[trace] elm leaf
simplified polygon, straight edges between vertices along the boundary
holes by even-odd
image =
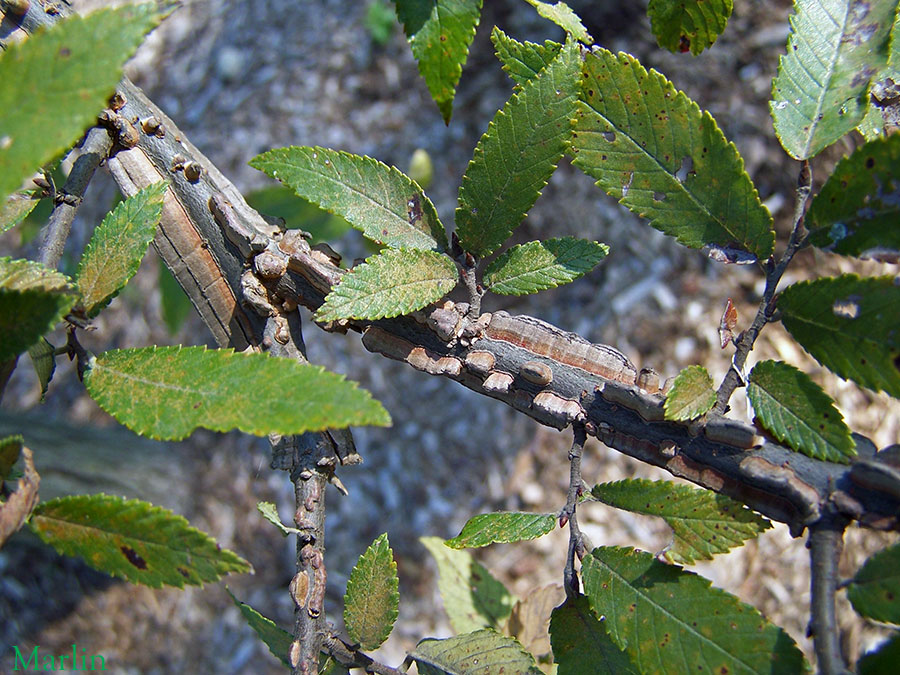
[[[797,451],[814,458],[847,464],[856,452],[850,429],[844,422],[832,399],[805,373],[790,365],[782,362],[768,360],[757,363],[748,377],[747,393],[759,423],[777,439]]]
[[[672,52],[690,52],[695,56],[713,45],[725,28],[733,9],[733,0],[649,0],[648,11],[653,33],[659,45]]]
[[[795,159],[808,159],[855,128],[865,115],[871,79],[887,61],[888,40],[896,9],[895,3],[861,3],[842,0],[795,0],[787,51],[780,57],[777,76],[774,80],[770,107],[776,134],[784,149]]]
[[[709,244],[745,250],[760,259],[769,258],[775,245],[772,219],[743,167],[743,161],[733,143],[728,142],[712,117],[656,71],[647,71],[633,56],[595,48],[585,58],[582,92],[572,144],[575,165],[597,180],[597,185],[660,231],[675,237],[683,245],[696,249]]]
[[[874,554],[866,561],[853,578],[847,590],[849,599],[856,611],[863,616],[878,621],[900,624],[900,603],[896,602],[900,594],[900,544],[896,544]]]
[[[536,667],[533,656],[526,652],[516,640],[487,629],[481,629],[476,631],[444,639],[427,638],[419,642],[415,649],[410,653],[410,657],[416,662],[419,675],[481,675],[489,673],[502,673],[510,675],[541,675],[541,671]]]
[[[319,147],[294,146],[271,150],[255,157],[249,164],[291,188],[301,197],[331,213],[342,217],[371,240],[390,247],[447,250],[446,234],[433,205],[418,185],[398,170],[371,158]]]
[[[900,398],[900,323],[897,318],[900,301],[900,287],[892,276],[865,278],[850,274],[798,283],[784,289],[777,301],[785,328],[817,361],[841,377],[876,391],[884,390],[896,398]]]
[[[536,77],[515,93],[497,113],[479,142],[463,177],[459,192],[459,205],[456,211],[456,232],[463,248],[478,257],[484,257],[498,249],[520,223],[537,199],[567,148],[571,137],[571,123],[580,86],[580,55],[574,42],[569,41],[556,58]]]
[[[624,651],[620,650],[612,640],[604,627],[605,623],[597,618],[591,609],[587,596],[578,596],[574,599],[569,598],[552,612],[549,629],[555,663],[559,663],[559,672],[563,675],[639,675]]]
[[[394,0],[399,20],[402,24],[420,73],[441,113],[445,123],[450,123],[453,101],[464,64],[481,15],[482,0],[430,0],[426,3],[419,0]]]
[[[495,48],[496,55],[503,65],[503,69],[519,87],[523,86],[537,75],[555,59],[564,45],[548,40],[542,45],[536,43],[516,41],[508,36],[501,30],[495,26],[492,31],[491,38]]]
[[[556,515],[515,512],[502,512],[477,515],[469,519],[458,536],[446,541],[445,545],[454,549],[483,547],[495,543],[508,543],[536,539],[552,531],[556,525]]]
[[[247,623],[267,647],[272,655],[281,660],[285,666],[291,667],[288,659],[292,636],[288,632],[280,628],[271,620],[261,614],[246,603],[239,601],[226,586],[226,591],[231,597],[234,603],[238,608]]]
[[[439,575],[438,587],[451,625],[458,634],[485,628],[499,629],[512,610],[515,600],[502,583],[497,580],[467,552],[448,548],[442,539],[435,537],[423,537],[419,539],[432,555],[437,563]]]
[[[361,648],[365,650],[377,649],[389,636],[398,615],[399,599],[399,580],[397,574],[397,565],[393,558],[386,532],[377,538],[360,557],[350,574],[344,599],[344,623],[351,640],[360,644]]]
[[[661,563],[648,553],[617,547],[597,547],[584,559],[582,568],[585,590],[595,615],[605,617],[604,625],[617,646],[626,650],[636,669],[641,673],[689,672],[793,674],[805,671],[803,654],[786,632],[772,624],[755,609],[720,589],[711,588],[708,580],[675,566]]]
[[[559,1],[553,4],[539,0],[525,0],[535,8],[540,16],[551,21],[561,27],[576,40],[587,45],[592,45],[593,39],[587,31],[578,16],[566,3]]]
[[[167,510],[142,501],[97,494],[62,497],[38,504],[29,522],[30,526],[42,540],[63,554],[80,556],[91,566],[112,575],[151,587],[195,585],[216,581],[226,574],[252,572],[252,566],[230,550],[220,548],[212,538],[189,525],[186,519]]]
[[[664,405],[665,419],[675,421],[685,421],[697,418],[710,410],[716,402],[716,395],[711,378],[704,367],[696,365],[684,368],[675,378],[666,396]]]
[[[334,286],[315,316],[317,321],[325,321],[348,318],[365,319],[376,319],[407,314],[422,308],[438,300],[451,291],[459,282],[459,272],[453,260],[444,254],[416,249],[387,249],[356,266]]]
[[[160,20],[154,3],[99,10],[85,16],[72,15],[45,29],[38,29],[27,40],[11,43],[0,55],[0,204],[10,195],[29,176],[73,144],[88,126],[93,124],[122,76],[122,65],[135,51],[145,35]]]
[[[589,272],[608,254],[609,248],[605,244],[570,237],[531,242],[513,247],[503,253],[488,266],[484,274],[484,287],[493,292],[504,295],[524,295],[559,286],[571,282]]]
[[[671,563],[690,564],[698,560],[711,560],[713,556],[743,545],[746,540],[752,539],[772,526],[768,521],[730,498],[710,491],[664,481],[654,481],[639,479],[628,479],[595,485],[591,492],[593,497],[606,504],[636,513],[662,517],[673,530],[674,544],[664,552],[664,557]]]
[[[81,302],[88,318],[92,318],[115,297],[136,272],[154,236],[162,212],[164,196],[168,185],[164,182],[159,182],[142,189],[115,207],[95,230],[79,264],[76,274],[76,282],[81,295]]]
[[[391,420],[383,407],[355,384],[320,367],[256,353],[237,353],[230,349],[208,350],[204,347],[179,347],[175,346],[108,351],[90,360],[84,379],[88,392],[98,405],[131,430],[154,439],[177,440],[185,437],[198,427],[224,432],[235,428],[259,436],[275,433],[284,435],[369,424],[388,426]]]
[[[0,259],[0,363],[21,353],[33,345],[62,319],[75,303],[77,296],[67,277],[36,262],[25,260],[15,260],[5,257]]]

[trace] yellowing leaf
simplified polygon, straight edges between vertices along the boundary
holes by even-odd
[[[637,479],[627,479],[621,481],[596,485],[592,490],[593,497],[609,505],[636,513],[662,517],[673,530],[675,542],[664,553],[666,559],[673,563],[690,564],[698,560],[711,560],[714,555],[724,553],[735,547],[742,546],[746,540],[754,538],[772,526],[768,521],[730,498],[709,491],[669,482]]]
[[[496,633],[492,630],[484,629],[441,640],[430,638],[421,641],[409,655],[416,661],[419,675],[473,675],[501,673],[505,675],[541,675],[541,671],[535,666],[533,657],[525,651],[516,640]]]
[[[481,628],[498,628],[509,615],[516,600],[508,590],[467,552],[449,549],[439,537],[421,537],[421,541],[435,559],[439,573],[438,585],[446,612],[455,631],[463,633]]]
[[[716,400],[716,393],[713,387],[713,382],[705,368],[701,366],[687,366],[675,378],[667,394],[664,405],[665,413],[665,419],[676,421],[684,421],[693,419],[704,414],[712,408]]]
[[[328,372],[320,367],[253,353],[236,353],[229,349],[209,350],[203,347],[152,347],[139,349],[108,351],[92,359],[84,380],[88,392],[101,407],[130,429],[142,435],[157,439],[176,440],[187,437],[197,426],[224,432],[235,428],[254,435],[291,434],[369,424],[388,426],[391,420],[383,407],[366,392],[337,374]]]
[[[197,585],[218,580],[225,574],[251,572],[252,567],[233,552],[220,548],[212,538],[189,525],[186,519],[167,510],[142,501],[124,499],[100,494],[65,497],[38,504],[30,521],[31,528],[47,543],[63,554],[80,556],[91,566],[112,575],[151,587]]]
[[[350,638],[365,650],[377,649],[389,636],[398,615],[399,597],[399,582],[396,566],[386,533],[379,536],[361,556],[351,572],[344,601],[344,622]]]
[[[89,318],[95,316],[118,293],[137,271],[141,261],[154,236],[162,211],[164,194],[168,186],[164,181],[146,187],[119,204],[104,219],[100,226],[95,230],[80,262],[76,276],[76,280],[86,314]]]

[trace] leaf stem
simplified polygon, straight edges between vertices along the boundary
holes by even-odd
[[[787,247],[776,264],[772,258],[765,262],[766,285],[756,316],[751,326],[735,340],[736,349],[731,366],[725,376],[717,392],[717,400],[712,412],[719,414],[724,414],[731,396],[737,387],[743,385],[743,369],[748,356],[764,326],[771,320],[775,313],[776,303],[776,290],[787,267],[796,253],[805,245],[807,232],[803,223],[808,206],[812,179],[811,170],[808,161],[804,160],[801,165],[795,197],[795,210],[792,230]]]
[[[348,668],[362,668],[367,673],[376,673],[380,675],[403,675],[404,671],[380,663],[348,644],[338,636],[329,633],[323,640],[323,651],[329,655],[342,665]]]
[[[587,434],[584,424],[576,423],[573,427],[573,442],[568,456],[570,463],[570,478],[566,504],[560,513],[559,517],[561,523],[568,522],[569,530],[569,540],[567,558],[564,573],[564,586],[567,597],[571,599],[576,599],[580,592],[579,582],[575,568],[575,557],[582,558],[584,554],[584,539],[577,522],[577,502],[584,490],[584,483],[581,472],[581,461]]]
[[[811,574],[811,618],[809,630],[818,660],[818,672],[824,675],[836,675],[848,672],[841,653],[835,613],[835,596],[838,586],[838,565],[842,548],[843,533],[848,523],[847,519],[839,515],[828,514],[810,527],[807,545],[810,550]]]

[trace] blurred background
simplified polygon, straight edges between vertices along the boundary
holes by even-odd
[[[286,145],[322,145],[371,156],[406,171],[417,148],[429,154],[434,174],[428,192],[445,224],[452,223],[458,185],[477,141],[512,90],[488,39],[493,24],[519,40],[562,40],[562,32],[521,0],[488,0],[461,80],[448,127],[429,95],[387,0],[186,0],[147,40],[126,71],[258,208],[327,241],[349,261],[370,254],[360,235],[341,222],[291,198],[246,163],[259,152]],[[384,404],[394,419],[393,428],[354,430],[364,463],[339,474],[351,495],[328,492],[328,617],[338,623],[347,577],[357,558],[377,535],[387,531],[399,567],[401,600],[399,624],[378,658],[396,666],[421,637],[451,635],[436,587],[435,570],[418,537],[455,535],[471,514],[502,509],[556,511],[565,503],[571,433],[542,428],[498,402],[364,351],[357,335],[327,335],[305,321],[309,359],[359,382]],[[43,499],[76,492],[104,492],[146,499],[179,513],[251,562],[257,574],[225,580],[237,597],[290,630],[293,607],[286,588],[293,574],[294,545],[256,513],[257,501],[275,501],[285,522],[292,519],[292,491],[287,475],[269,469],[268,442],[240,435],[199,432],[183,443],[154,443],[121,429],[87,397],[70,364],[60,361],[45,404],[28,360],[21,358],[0,410],[0,434],[22,433],[35,454]],[[738,330],[750,325],[763,284],[755,268],[723,266],[678,246],[618,205],[564,159],[516,236],[516,242],[570,234],[607,243],[612,252],[595,271],[574,284],[526,298],[485,298],[485,308],[527,313],[622,350],[636,363],[671,377],[687,364],[704,364],[718,382],[729,367],[732,351],[719,349],[717,326],[729,296],[739,310]],[[0,654],[16,643],[62,654],[73,644],[105,656],[115,673],[284,672],[239,616],[220,583],[199,590],[151,590],[110,579],[74,559],[59,557],[30,534],[19,532],[0,552]],[[771,82],[787,38],[790,3],[784,0],[737,3],[726,31],[713,48],[698,57],[665,53],[653,41],[643,2],[569,0],[600,46],[629,52],[666,75],[713,116],[737,147],[776,223],[781,249],[788,233],[798,166],[779,149],[767,111]],[[723,559],[692,568],[761,610],[789,631],[808,654],[808,551],[780,525]],[[119,346],[210,343],[207,332],[152,252],[135,278],[83,335],[83,345],[96,352]],[[882,447],[900,439],[899,403],[838,380],[814,364],[777,324],[767,328],[750,362],[777,357],[807,370],[836,399],[850,426]],[[567,533],[559,530],[533,543],[489,547],[477,557],[518,596],[561,580]],[[669,543],[663,523],[589,503],[578,514],[593,544],[631,545],[656,553]],[[62,269],[72,271],[94,227],[118,197],[112,180],[98,173],[79,214]],[[631,477],[668,477],[590,441],[582,470],[589,484]],[[784,280],[861,270],[860,264],[806,250]],[[35,258],[40,215],[0,238],[2,253]],[[845,646],[852,655],[877,639],[877,631],[856,620],[843,598],[839,610]],[[888,536],[852,529],[847,537],[843,571],[847,574]],[[825,151],[813,164],[818,186],[840,156],[852,151],[851,141]],[[897,274],[897,266],[866,263],[864,273]],[[746,417],[745,399],[739,394],[732,403],[736,416]],[[105,3],[72,0],[79,11]]]

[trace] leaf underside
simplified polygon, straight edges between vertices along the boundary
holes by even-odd
[[[789,332],[817,361],[838,375],[876,391],[883,390],[900,399],[900,324],[897,320],[897,309],[900,305],[900,289],[892,277],[861,278],[855,275],[844,275],[836,278],[827,278],[795,284],[787,288],[778,298],[778,307],[782,312],[782,321]]]
[[[864,257],[894,256],[895,261],[900,255],[900,230],[897,226],[900,213],[900,135],[893,134],[865,144],[840,161],[810,206],[806,221],[811,243],[823,249],[844,255]]]
[[[592,496],[609,505],[637,513],[662,517],[673,530],[675,542],[663,555],[670,563],[690,564],[698,560],[711,560],[714,555],[724,553],[756,537],[771,526],[768,521],[727,496],[665,481],[634,479],[596,485],[592,490]]]
[[[847,2],[843,0],[796,0],[791,21],[792,30],[785,55],[780,56],[778,73],[774,81],[770,106],[776,134],[785,150],[796,159],[810,158],[855,128],[865,115],[871,78],[887,60],[887,42],[894,19],[895,3]]]
[[[225,432],[235,428],[254,435],[291,434],[369,424],[388,426],[390,419],[383,407],[355,384],[320,367],[253,353],[236,353],[230,349],[208,350],[204,347],[152,347],[139,349],[107,351],[93,359],[83,379],[89,394],[105,410],[131,430],[154,439],[180,440],[199,427]]]
[[[136,272],[154,236],[162,211],[164,195],[168,185],[164,182],[159,182],[142,189],[115,207],[95,230],[78,266],[76,281],[87,317],[92,318],[115,297]]]
[[[764,428],[793,449],[813,458],[846,464],[856,455],[855,443],[848,428],[833,401],[808,375],[786,363],[769,360],[759,362],[750,373],[747,392],[758,420]]]
[[[408,314],[435,302],[451,291],[459,282],[459,272],[453,260],[447,256],[437,252],[412,249],[387,249],[365,261],[343,276],[339,284],[333,287],[316,314],[316,320],[325,321],[348,318],[363,319],[377,319]]]
[[[482,0],[431,0],[424,2],[417,0],[395,0],[398,18],[402,24],[420,73],[441,113],[445,123],[449,123],[451,116],[456,87],[481,15]]]
[[[464,249],[479,257],[484,257],[498,249],[520,223],[539,196],[568,146],[571,134],[571,119],[575,111],[580,79],[578,48],[570,41],[555,59],[534,79],[513,95],[496,115],[477,145],[459,189],[459,205],[456,211],[456,232]]]
[[[344,623],[350,638],[365,650],[372,650],[377,648],[388,638],[398,615],[399,599],[397,568],[386,534],[381,534],[361,556],[351,572],[344,601]]]
[[[0,61],[0,205],[30,175],[74,143],[86,128],[93,123],[122,75],[122,65],[134,52],[145,35],[158,21],[154,3],[99,10],[85,16],[73,15],[44,30],[39,29],[26,40],[9,44]]]
[[[690,52],[696,56],[714,44],[718,37],[724,30],[733,9],[733,0],[649,0],[648,11],[653,33],[659,45],[672,52]]]
[[[36,207],[40,200],[34,197],[28,192],[13,192],[5,202],[0,203],[0,234],[14,227],[25,219],[32,210]]]
[[[637,670],[642,673],[694,672],[727,673],[768,673],[775,675],[803,672],[804,657],[787,633],[767,621],[757,610],[725,592],[711,587],[709,581],[675,566],[657,562],[651,554],[617,547],[598,547],[585,557],[582,569],[586,594],[596,615],[605,617],[605,626],[616,644],[627,652]]]
[[[433,205],[418,185],[398,170],[371,158],[320,147],[295,146],[270,150],[252,159],[250,165],[293,189],[298,195],[331,213],[341,216],[372,241],[392,247],[447,250],[446,234]]]
[[[716,400],[716,392],[713,387],[713,382],[706,369],[701,366],[695,365],[684,368],[676,377],[667,393],[664,405],[665,419],[676,421],[684,421],[693,419],[706,413],[712,408]]]
[[[419,539],[432,555],[437,563],[439,573],[438,586],[450,624],[457,633],[464,633],[484,628],[499,629],[510,613],[515,601],[509,591],[467,552],[449,549],[439,537],[423,537]]]
[[[446,546],[454,549],[483,547],[495,543],[508,543],[536,539],[552,531],[557,523],[555,514],[541,514],[517,512],[500,512],[496,513],[480,514],[469,519],[458,536],[446,541]]]
[[[89,565],[109,574],[151,587],[195,585],[216,581],[226,574],[251,572],[251,565],[232,552],[220,548],[212,538],[189,525],[187,520],[167,510],[142,501],[124,499],[101,494],[64,497],[37,504],[30,522],[31,528],[47,543],[63,554],[81,556]]]
[[[746,250],[761,260],[770,257],[775,244],[771,215],[761,203],[735,146],[727,141],[711,116],[654,70],[649,72],[632,56],[596,48],[585,57],[582,91],[572,145],[575,165],[597,180],[597,185],[641,217],[647,218],[652,226],[694,249],[710,244]]]

